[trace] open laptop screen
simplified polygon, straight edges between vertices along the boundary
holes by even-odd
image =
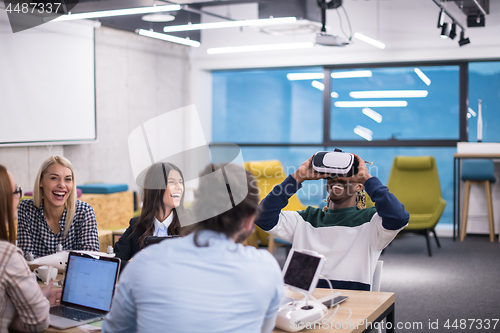
[[[63,302],[92,308],[104,311],[109,311],[117,277],[119,261],[115,260],[107,260],[108,258],[97,259],[89,257],[75,255],[70,253],[62,298]]]

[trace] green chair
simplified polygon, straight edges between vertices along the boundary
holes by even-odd
[[[393,193],[404,206],[410,215],[408,226],[402,231],[421,234],[426,237],[428,253],[430,257],[432,255],[429,238],[429,233],[432,232],[435,238],[438,247],[441,247],[435,231],[435,227],[439,221],[447,202],[442,197],[436,163],[434,157],[430,156],[413,157],[401,156],[395,157],[387,185],[391,193]]]

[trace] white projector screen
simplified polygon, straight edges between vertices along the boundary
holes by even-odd
[[[10,27],[6,12],[0,8],[0,145],[65,144],[96,140],[95,83],[94,44],[94,25],[89,23],[75,22],[51,22],[14,34]]]

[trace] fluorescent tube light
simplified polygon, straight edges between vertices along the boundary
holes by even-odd
[[[60,21],[71,20],[84,19],[117,16],[130,15],[151,13],[171,11],[177,11],[181,9],[181,5],[163,5],[161,6],[153,6],[112,10],[92,12],[72,14],[62,15],[54,19],[54,17],[48,17],[44,18],[44,21]]]
[[[418,68],[415,68],[414,70],[415,72],[424,83],[428,86],[431,84],[431,80]]]
[[[233,27],[251,26],[266,25],[266,26],[271,25],[287,24],[292,23],[298,20],[294,17],[287,17],[283,18],[275,18],[261,19],[245,20],[229,21],[206,23],[192,24],[169,26],[164,26],[164,32],[171,32],[186,31],[208,29],[224,28]]]
[[[353,91],[349,93],[350,97],[355,98],[410,98],[425,97],[429,94],[427,90],[387,90],[385,91]]]
[[[357,33],[354,33],[353,37],[372,45],[377,47],[381,49],[383,49],[385,48],[385,44],[381,42],[364,35],[356,32]]]
[[[373,73],[369,70],[359,70],[361,71],[357,71],[337,72],[333,72],[331,73],[331,77],[335,79],[342,78],[352,78],[367,77],[371,77]]]
[[[475,116],[477,115],[475,111],[469,107],[468,110],[468,111],[473,117],[477,117]]]
[[[334,91],[335,92],[331,92],[331,97],[334,98],[338,98],[339,96],[339,94],[338,93]]]
[[[163,40],[171,42],[185,45],[194,47],[198,47],[200,46],[200,42],[193,40],[178,37],[165,34],[142,29],[138,29],[136,32],[140,35],[144,36]]]
[[[289,73],[287,74],[287,78],[289,81],[302,80],[316,80],[314,79],[322,80],[324,77],[324,73]]]
[[[338,101],[334,103],[335,107],[345,107],[343,108],[352,107],[406,107],[408,103],[405,101]]]
[[[233,47],[229,47],[211,48],[207,49],[207,53],[210,54],[235,53],[240,52],[272,51],[277,50],[298,49],[303,48],[310,48],[315,45],[311,42],[305,42],[301,43],[291,43],[277,44],[257,45],[239,46]]]
[[[360,136],[368,141],[372,141],[372,137],[373,133],[370,129],[357,125],[355,129],[354,127],[354,133]]]
[[[321,82],[315,80],[311,82],[311,83],[313,87],[319,89],[317,90],[323,91],[324,89],[324,84]]]
[[[378,123],[381,123],[383,118],[382,115],[375,111],[369,108],[363,108],[362,111],[363,115],[364,114]]]

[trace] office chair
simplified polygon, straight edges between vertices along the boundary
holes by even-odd
[[[380,290],[381,282],[381,278],[383,266],[383,261],[378,259],[377,263],[372,279],[371,287],[370,291],[379,292]],[[378,327],[377,330],[378,333],[382,333],[381,327]]]
[[[429,237],[429,233],[432,232],[438,246],[440,245],[435,229],[447,203],[442,197],[436,163],[434,157],[430,156],[413,157],[397,156],[394,160],[387,185],[391,193],[395,195],[409,213],[410,217],[408,225],[402,232],[409,232],[425,235],[427,244],[428,255],[432,256]]]
[[[257,183],[259,190],[260,201],[277,185],[284,181],[287,176],[280,161],[276,160],[269,160],[267,161],[253,161],[244,163],[245,169],[249,171],[254,177]],[[288,252],[291,247],[290,243],[274,237],[270,235],[260,228],[255,225],[258,240],[262,246],[267,246],[270,253],[272,253],[274,249],[275,245],[281,245],[286,247]],[[299,211],[307,208],[300,201],[295,193],[289,200],[288,204],[283,210]]]

